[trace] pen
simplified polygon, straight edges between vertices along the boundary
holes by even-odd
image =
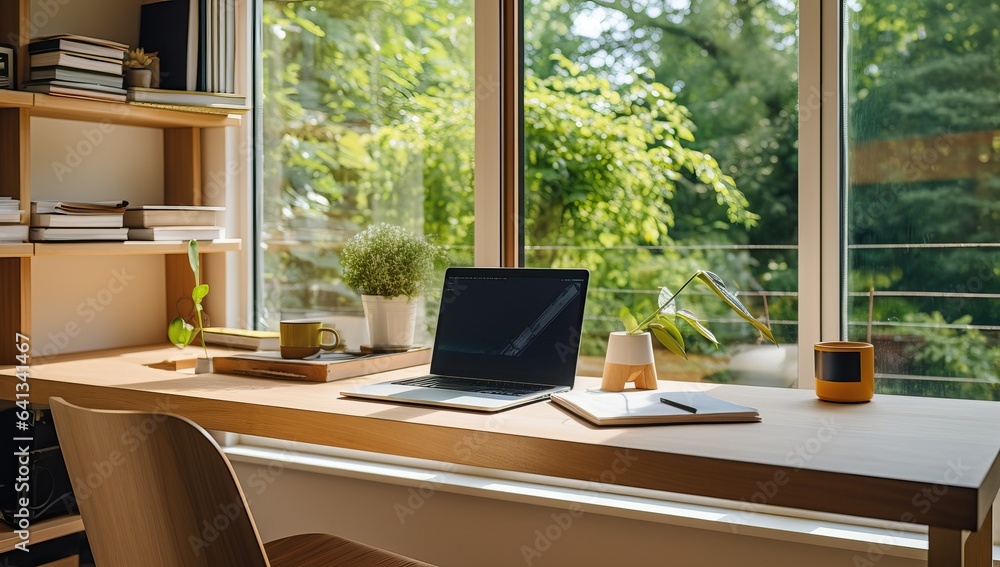
[[[691,413],[697,413],[697,408],[663,397],[659,400],[663,403]]]

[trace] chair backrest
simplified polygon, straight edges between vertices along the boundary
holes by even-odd
[[[53,397],[50,403],[59,440],[97,566],[106,567],[269,567],[264,549],[232,468],[216,443],[201,427],[184,418],[168,414],[84,409]]]

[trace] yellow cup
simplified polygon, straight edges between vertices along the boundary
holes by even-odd
[[[290,359],[303,358],[315,355],[321,350],[333,350],[341,344],[340,334],[331,326],[324,326],[320,321],[280,321],[280,350],[282,358]],[[333,342],[323,342],[323,333],[330,333],[333,338]]]
[[[866,402],[872,399],[874,392],[874,349],[872,344],[860,342],[840,341],[832,341],[814,344],[814,358],[817,396],[822,400],[836,402]]]

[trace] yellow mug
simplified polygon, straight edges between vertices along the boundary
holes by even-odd
[[[844,341],[831,341],[814,344],[814,357],[816,384],[816,395],[822,400],[836,402],[866,402],[872,399],[874,392],[874,347],[871,343]]]
[[[305,358],[316,354],[321,350],[333,350],[341,345],[341,337],[337,330],[330,326],[324,326],[320,321],[280,321],[280,351],[282,358],[289,359]],[[333,342],[323,342],[323,333],[330,333],[333,337]]]

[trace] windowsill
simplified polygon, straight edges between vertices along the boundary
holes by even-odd
[[[432,489],[438,491],[562,509],[576,504],[583,512],[684,527],[725,532],[748,536],[925,561],[927,546],[926,527],[763,506],[752,509],[733,508],[733,502],[567,480],[488,469],[482,469],[353,451],[253,438],[254,445],[236,444],[222,449],[232,461],[266,465],[278,461],[289,469],[381,483]],[[1000,567],[1000,546],[993,546],[994,567]]]

